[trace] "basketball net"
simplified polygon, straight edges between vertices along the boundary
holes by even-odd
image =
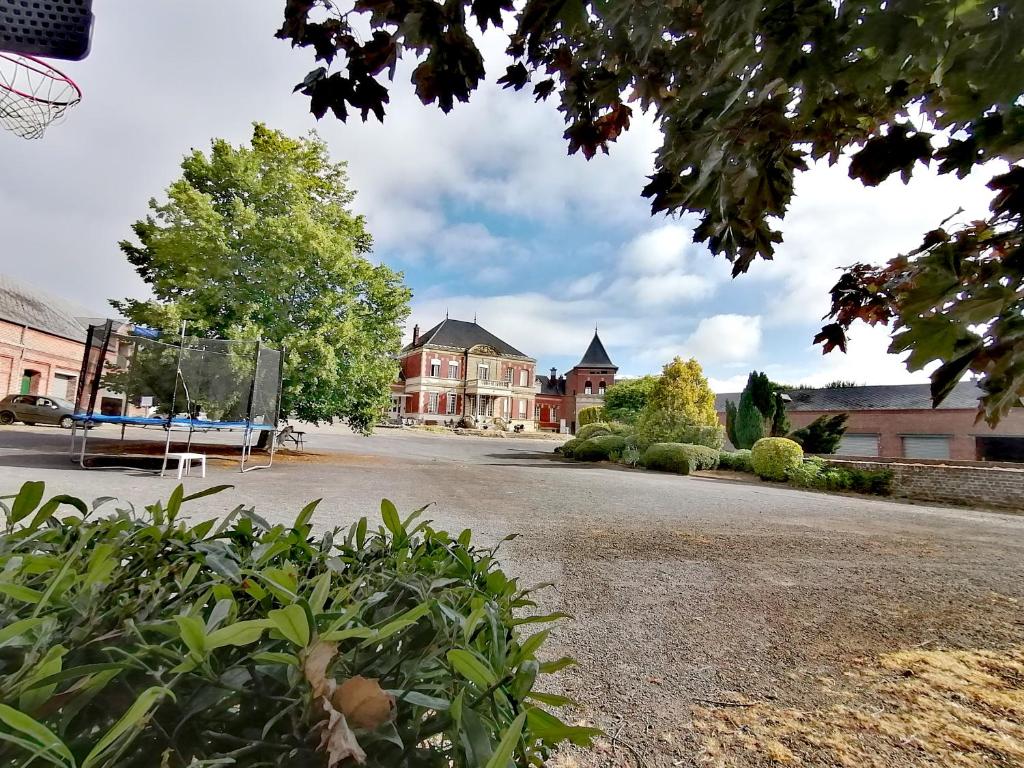
[[[82,95],[78,86],[63,73],[41,60],[34,57],[0,51],[0,126],[26,139],[36,139],[42,137],[47,127],[63,119],[67,111],[79,103]]]

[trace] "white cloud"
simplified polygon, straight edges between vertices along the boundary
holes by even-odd
[[[680,269],[685,266],[687,251],[692,243],[692,229],[673,223],[664,225],[640,235],[633,239],[626,247],[623,254],[621,266],[624,271],[646,274],[662,274]]]
[[[736,314],[721,314],[702,319],[695,330],[687,340],[685,345],[687,352],[705,364],[720,363],[740,363],[752,361],[759,351],[761,342],[761,318],[757,316],[748,316]]]
[[[907,354],[897,355],[886,352],[890,342],[889,329],[882,326],[857,325],[850,330],[847,354],[836,350],[820,357],[820,364],[788,370],[785,374],[776,374],[776,378],[793,385],[804,384],[820,386],[836,380],[853,381],[859,384],[888,384],[925,383],[937,364],[928,365],[923,371],[908,372],[903,361]],[[812,348],[820,354],[821,346]]]
[[[588,274],[576,279],[569,283],[564,292],[566,296],[573,298],[583,297],[594,293],[604,280],[604,275],[598,272]]]
[[[701,275],[689,274],[682,272],[674,272],[655,276],[646,275],[632,279],[624,278],[617,281],[611,290],[629,293],[638,303],[659,306],[706,299],[713,293],[715,285],[711,280]]]

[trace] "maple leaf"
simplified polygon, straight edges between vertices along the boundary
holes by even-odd
[[[914,164],[919,161],[926,162],[932,157],[931,134],[923,132],[910,133],[908,125],[898,124],[891,127],[886,135],[872,138],[851,159],[849,176],[869,186],[876,186],[889,177],[895,171],[899,170],[904,182],[909,181]]]
[[[824,326],[818,334],[813,338],[813,343],[818,344],[823,344],[823,354],[826,354],[837,348],[844,353],[847,351],[847,343],[845,331],[839,323],[832,323]]]

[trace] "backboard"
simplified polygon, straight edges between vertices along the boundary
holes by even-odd
[[[66,60],[80,60],[88,56],[93,21],[92,0],[0,0],[0,51],[23,55]]]

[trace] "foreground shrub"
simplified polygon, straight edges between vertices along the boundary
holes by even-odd
[[[832,491],[850,491],[878,495],[891,495],[894,473],[890,470],[870,470],[857,468],[836,466],[813,457],[806,460],[798,467],[791,469],[786,477],[795,486]]]
[[[687,475],[690,471],[691,454],[684,445],[672,443],[657,443],[647,448],[641,458],[641,465],[646,468],[661,471],[672,472]]]
[[[663,409],[647,409],[641,415],[636,426],[636,445],[643,450],[657,443],[673,443],[699,445],[718,450],[723,447],[725,439],[725,428],[717,424],[696,424],[685,413]]]
[[[743,472],[753,472],[750,449],[740,449],[735,451],[721,451],[719,457],[719,468],[727,470]]]
[[[751,461],[754,472],[764,479],[782,481],[787,479],[787,474],[801,465],[803,458],[803,451],[799,445],[793,441],[786,438],[774,437],[760,438],[753,446],[751,450]]]
[[[634,432],[634,428],[630,425],[611,422],[597,422],[579,428],[576,433],[576,437],[581,440],[586,440],[603,435],[619,435],[624,437],[631,436]]]
[[[690,464],[690,471],[711,470],[717,468],[719,463],[720,452],[702,445],[684,444],[680,444],[688,456]]]
[[[604,420],[604,409],[599,406],[592,406],[581,409],[577,415],[577,425],[584,426],[599,422]]]
[[[165,504],[153,504],[141,516],[124,509],[105,517],[79,499],[59,495],[42,505],[43,483],[26,483],[4,512],[8,525],[0,541],[0,740],[0,766],[49,764],[67,768],[172,768],[226,766],[473,766],[487,764],[487,754],[506,755],[518,765],[541,764],[557,741],[588,742],[594,730],[564,725],[537,704],[561,705],[561,698],[532,692],[538,676],[571,663],[566,659],[542,665],[535,656],[547,633],[526,636],[518,627],[559,618],[559,614],[517,620],[513,611],[533,606],[527,591],[498,569],[493,550],[473,547],[469,530],[454,538],[417,519],[423,509],[402,519],[391,502],[382,502],[383,526],[370,527],[367,518],[314,539],[309,522],[317,503],[308,504],[291,525],[271,525],[251,510],[237,509],[224,520],[187,524],[179,517],[182,503],[220,489],[185,496],[179,485]]]
[[[635,467],[640,464],[641,456],[641,452],[634,446],[629,444],[628,439],[627,442],[621,453],[619,461],[623,464],[630,467]]]
[[[623,436],[607,434],[598,436],[584,441],[574,448],[573,458],[580,461],[600,461],[609,459],[613,453],[620,454],[626,448],[626,440]]]
[[[802,446],[805,453],[820,454],[832,454],[836,452],[846,431],[846,423],[848,419],[848,414],[842,413],[830,416],[826,415],[818,418],[805,427],[792,432],[789,437]]]
[[[567,458],[574,458],[574,454],[575,448],[583,442],[585,442],[582,439],[574,438],[567,441],[560,446],[555,448],[555,452],[558,453]]]

